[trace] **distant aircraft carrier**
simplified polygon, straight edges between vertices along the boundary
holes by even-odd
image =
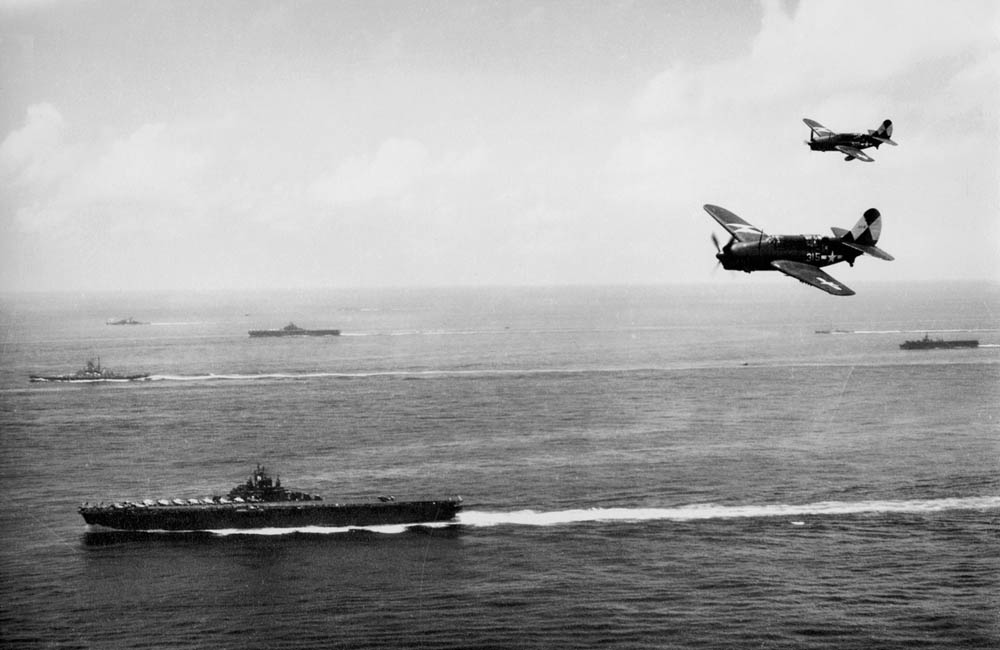
[[[975,348],[979,346],[979,340],[954,340],[950,341],[942,339],[930,339],[926,333],[923,339],[906,341],[900,345],[900,349],[909,350],[935,349],[942,348]]]
[[[306,329],[299,327],[293,323],[290,323],[281,329],[263,330],[249,330],[249,337],[277,337],[300,336],[340,336],[340,329]]]

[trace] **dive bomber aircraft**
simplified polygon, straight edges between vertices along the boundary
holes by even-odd
[[[712,233],[712,240],[717,250],[716,257],[725,269],[747,272],[777,270],[798,280],[834,295],[845,296],[854,295],[854,291],[842,284],[819,268],[846,260],[851,267],[858,256],[868,254],[883,260],[892,261],[893,257],[876,246],[881,231],[881,215],[877,209],[869,208],[850,231],[832,226],[833,237],[817,235],[768,235],[723,207],[707,204],[703,207],[731,236],[731,240],[720,248],[718,239]]]
[[[872,158],[861,150],[870,147],[878,148],[881,144],[898,145],[891,138],[893,128],[891,120],[886,119],[877,130],[868,130],[867,134],[857,133],[836,133],[817,122],[808,118],[803,118],[804,123],[810,128],[810,139],[805,143],[814,151],[838,151],[846,155],[845,161],[857,159],[867,162],[873,162]]]

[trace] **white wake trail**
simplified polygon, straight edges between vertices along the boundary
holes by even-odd
[[[442,528],[457,525],[473,528],[504,526],[525,526],[544,527],[591,522],[692,521],[699,520],[821,516],[888,513],[922,514],[958,510],[1000,510],[1000,496],[984,496],[902,501],[826,502],[797,505],[780,504],[762,505],[726,506],[712,504],[695,504],[670,508],[598,508],[545,511],[523,510],[504,512],[479,511],[473,510],[462,512],[452,521],[432,522],[421,524],[405,524],[338,527],[307,526],[290,528],[233,529],[201,531],[219,536],[241,535],[264,536],[278,536],[293,533],[322,534],[342,534],[361,530],[388,535],[404,533],[414,525],[429,528]],[[170,535],[190,533],[195,531],[147,531]],[[803,525],[804,521],[794,520],[790,524]]]
[[[932,513],[953,510],[977,510],[1000,509],[1000,496],[985,496],[903,501],[827,502],[797,505],[786,504],[730,506],[710,504],[697,504],[668,508],[597,508],[542,512],[527,510],[504,512],[468,511],[458,514],[459,524],[475,527],[486,527],[503,525],[552,526],[584,522],[621,521],[629,522],[663,520],[685,521],[715,519],[757,518],[772,517],[828,516],[873,513]]]

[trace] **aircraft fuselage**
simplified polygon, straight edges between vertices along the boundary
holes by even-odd
[[[806,263],[817,267],[821,267],[845,261],[852,265],[859,253],[841,245],[839,239],[818,235],[764,235],[759,241],[735,242],[728,243],[716,256],[726,270],[746,271],[776,270],[771,265],[771,261],[782,260]]]
[[[880,142],[867,135],[859,133],[842,133],[840,134],[821,136],[815,136],[807,142],[811,150],[818,151],[834,151],[839,146],[844,146],[861,150],[874,146],[877,148]]]

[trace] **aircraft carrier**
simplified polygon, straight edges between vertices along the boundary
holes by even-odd
[[[278,337],[301,336],[340,336],[340,329],[307,329],[299,327],[293,323],[290,323],[281,329],[259,330],[249,330],[249,337]]]
[[[957,340],[931,339],[926,333],[924,338],[915,340],[906,341],[900,345],[900,349],[909,350],[937,349],[960,348],[975,348],[979,346],[979,340]]]
[[[425,501],[396,501],[394,497],[381,497],[370,502],[342,503],[324,502],[320,496],[284,489],[279,479],[272,479],[259,464],[246,482],[233,488],[226,497],[181,498],[120,502],[95,505],[85,504],[78,509],[87,524],[116,530],[139,531],[193,531],[272,528],[331,527],[357,527],[379,525],[444,522],[454,519],[463,504],[459,496]]]

